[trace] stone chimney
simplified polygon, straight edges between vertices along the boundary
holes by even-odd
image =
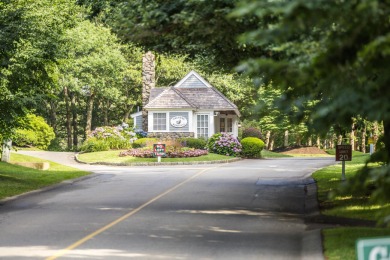
[[[148,114],[145,108],[149,100],[150,93],[151,89],[155,87],[155,57],[153,53],[149,51],[147,53],[143,55],[142,62],[142,87],[143,85],[142,94],[142,126],[143,130],[147,132],[148,130]]]

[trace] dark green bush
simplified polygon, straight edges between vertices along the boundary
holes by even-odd
[[[265,145],[263,141],[261,139],[254,137],[247,137],[241,140],[242,149],[241,154],[243,157],[252,158],[261,158],[261,152],[263,149]]]
[[[138,139],[133,142],[132,147],[135,148],[140,148],[148,146],[152,146],[153,144],[158,142],[158,139],[154,138],[140,138],[142,139]]]
[[[81,147],[80,148],[81,151],[86,152],[91,152],[106,151],[110,150],[110,147],[108,143],[104,140],[98,139],[94,137],[90,137],[92,138],[89,138],[85,141],[83,143]]]
[[[200,149],[206,149],[207,141],[205,139],[201,138],[183,138],[179,140],[183,145],[183,146],[191,148]]]
[[[243,129],[242,133],[242,137],[243,139],[247,137],[255,137],[261,139],[262,139],[262,134],[260,130],[261,129],[259,129],[255,127],[250,127]]]

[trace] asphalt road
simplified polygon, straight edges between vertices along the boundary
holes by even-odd
[[[55,161],[93,171],[93,175],[88,178],[2,203],[0,207],[0,259],[270,259],[322,259],[320,238],[318,230],[310,230],[303,217],[316,211],[315,189],[310,174],[317,169],[335,163],[333,158],[245,160],[229,164],[192,166],[124,167],[95,166],[75,164],[72,160],[73,153],[61,154],[34,153],[38,157],[48,157]]]

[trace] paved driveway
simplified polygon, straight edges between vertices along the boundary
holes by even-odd
[[[322,259],[320,238],[318,230],[309,230],[304,221],[305,215],[316,210],[315,190],[310,174],[317,169],[334,163],[334,159],[296,159],[245,160],[229,164],[192,166],[130,167],[118,167],[77,165],[73,162],[71,153],[51,154],[34,154],[58,162],[92,170],[95,174],[87,179],[5,203],[0,208],[0,259],[7,259],[175,259]]]

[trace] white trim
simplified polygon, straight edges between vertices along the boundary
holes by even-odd
[[[138,116],[142,115],[142,111],[141,111],[134,113],[130,114],[130,117],[133,118],[137,117]]]

